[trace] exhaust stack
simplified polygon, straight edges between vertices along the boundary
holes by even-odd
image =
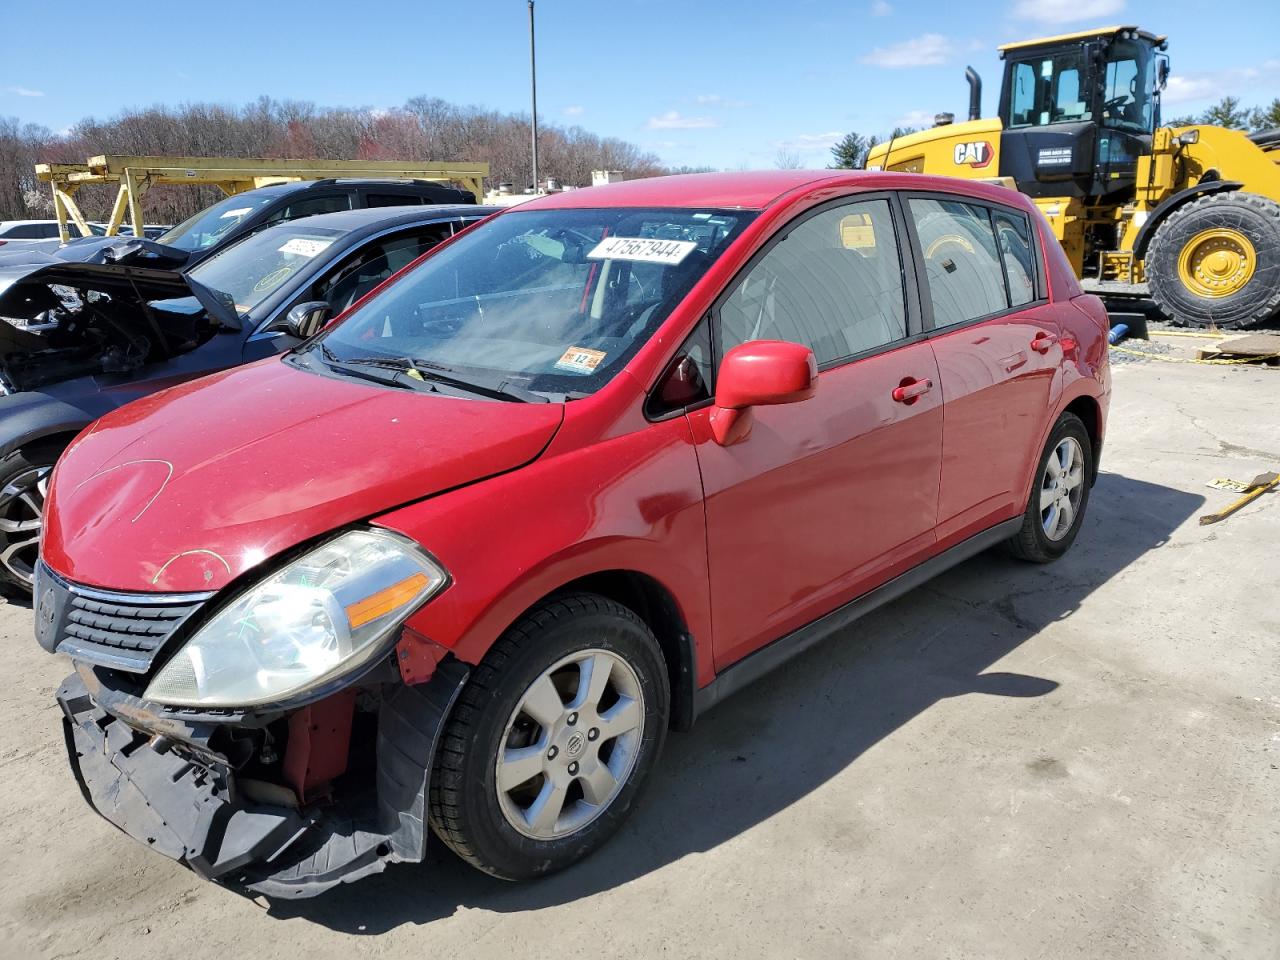
[[[971,66],[966,66],[965,76],[970,88],[968,120],[979,120],[981,116],[981,98],[982,84],[980,76]]]

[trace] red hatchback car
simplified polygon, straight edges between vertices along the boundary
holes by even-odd
[[[915,175],[782,171],[650,179],[542,198],[491,218],[440,246],[293,352],[147,397],[100,420],[61,459],[51,485],[37,590],[36,633],[44,648],[69,654],[76,669],[59,691],[72,766],[88,801],[122,830],[211,879],[265,895],[306,896],[424,854],[428,826],[464,859],[499,878],[524,879],[566,866],[598,847],[618,828],[656,760],[665,735],[780,662],[942,570],[996,543],[1033,562],[1059,557],[1077,537],[1097,468],[1110,392],[1104,308],[1082,291],[1036,207],[1010,189]]]

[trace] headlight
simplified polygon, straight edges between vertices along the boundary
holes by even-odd
[[[143,695],[150,701],[177,706],[238,707],[265,704],[294,696],[356,668],[385,652],[385,641],[417,607],[441,589],[448,580],[444,570],[396,534],[377,530],[358,530],[347,533],[297,559],[235,599],[200,629],[161,669]]]

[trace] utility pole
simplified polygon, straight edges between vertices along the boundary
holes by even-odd
[[[538,168],[538,132],[536,78],[535,33],[534,20],[534,0],[528,0],[531,83],[532,119],[532,177],[534,193],[538,190],[539,179]]]

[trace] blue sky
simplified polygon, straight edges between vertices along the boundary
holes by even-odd
[[[1206,16],[1204,3],[1133,0],[980,0],[941,2],[882,0],[711,3],[700,0],[542,0],[538,4],[539,117],[629,139],[674,165],[769,168],[781,150],[798,155],[807,167],[827,164],[830,144],[846,131],[883,132],[898,124],[923,125],[940,109],[963,117],[967,101],[963,67],[971,63],[985,79],[984,114],[993,113],[999,80],[996,46],[1001,42],[1127,21],[1169,35],[1173,68],[1166,113],[1195,112],[1227,92],[1255,105],[1280,95],[1280,5],[1274,0],[1236,0],[1228,17]],[[525,0],[476,0],[455,4],[385,0],[366,6],[329,0],[227,1],[189,13],[148,16],[142,8],[69,0],[56,46],[46,8],[33,0],[8,0],[0,61],[0,113],[61,130],[84,116],[109,117],[124,108],[195,100],[239,104],[263,95],[330,105],[392,107],[419,93],[505,110],[528,110],[526,8]]]

